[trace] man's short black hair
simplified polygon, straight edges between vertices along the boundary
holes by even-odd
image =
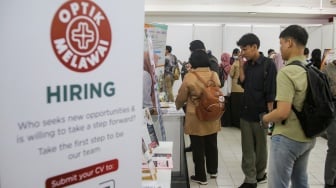
[[[248,45],[252,46],[253,45],[255,44],[259,50],[260,45],[260,41],[258,37],[254,34],[252,33],[248,33],[244,35],[237,41],[237,45],[240,46],[244,47]]]
[[[269,54],[274,53],[275,53],[275,50],[273,49],[269,49],[267,53]]]
[[[237,48],[235,48],[232,53],[233,54],[239,54],[240,50]]]
[[[295,40],[297,44],[304,46],[306,46],[308,39],[308,34],[306,30],[302,27],[298,25],[291,25],[286,28],[280,33],[279,38],[291,38]]]
[[[208,67],[210,66],[210,62],[209,58],[207,54],[204,50],[196,50],[194,51],[193,51],[189,59],[189,61],[191,65],[193,68],[204,67]]]
[[[198,50],[205,50],[205,46],[203,42],[200,40],[195,40],[191,42],[190,41],[190,45],[189,48],[191,52]]]
[[[170,54],[172,50],[172,47],[168,45],[167,44],[166,49]]]
[[[322,53],[320,49],[317,48],[313,50],[311,54],[312,59],[317,60],[321,60]]]

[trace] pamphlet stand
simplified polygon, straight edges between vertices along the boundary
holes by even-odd
[[[172,169],[166,168],[165,169],[161,168],[156,168],[156,176],[155,174],[156,179],[152,178],[152,176],[151,175],[145,176],[143,176],[142,185],[143,188],[170,188],[171,182],[171,175]],[[157,153],[162,154],[171,154],[172,156],[173,146],[173,142],[166,142],[160,141],[158,147],[154,148],[153,153],[153,155]],[[150,172],[146,169],[143,169],[143,173],[145,172],[146,174]]]

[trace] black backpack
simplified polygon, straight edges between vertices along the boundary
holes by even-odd
[[[300,61],[295,61],[288,65],[297,65],[303,67],[307,72],[307,77],[308,85],[306,95],[306,97],[304,101],[302,110],[300,112],[295,109],[292,104],[292,109],[295,113],[299,120],[302,128],[306,136],[310,138],[317,136],[321,133],[328,127],[335,116],[335,108],[332,95],[330,89],[329,82],[325,74],[315,67],[310,65],[303,65]]]

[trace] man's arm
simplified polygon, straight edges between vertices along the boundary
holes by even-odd
[[[277,108],[267,114],[262,117],[263,125],[268,125],[269,122],[280,122],[287,119],[291,111],[291,106],[293,105],[289,102],[278,101],[277,104]]]
[[[266,96],[267,106],[268,112],[271,112],[273,109],[274,102],[276,94],[276,77],[277,73],[275,63],[272,61],[267,62],[267,60],[266,60],[263,65],[265,70],[267,74],[264,81],[264,89]]]

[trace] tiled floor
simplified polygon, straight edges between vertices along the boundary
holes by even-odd
[[[241,159],[242,155],[241,148],[240,129],[231,127],[222,127],[221,131],[218,135],[219,161],[218,175],[217,179],[212,179],[208,178],[209,185],[204,186],[190,181],[190,188],[208,187],[211,188],[238,188],[243,181],[244,177],[243,173],[241,169]],[[309,179],[310,188],[323,188],[324,186],[323,175],[324,177],[324,163],[326,154],[327,146],[326,139],[319,137],[317,140],[315,147],[312,151],[310,155],[309,163],[308,167]],[[186,154],[188,169],[189,176],[194,174],[194,169],[191,152]],[[267,188],[267,183],[263,184],[259,184],[257,188]],[[185,142],[188,146],[190,142],[188,136],[185,136]]]

